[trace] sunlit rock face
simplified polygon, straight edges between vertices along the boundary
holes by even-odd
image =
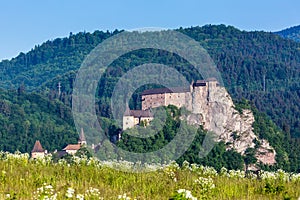
[[[253,148],[255,147],[255,138],[261,144],[257,150],[256,156],[259,162],[271,165],[276,163],[275,158],[276,153],[273,147],[270,146],[269,142],[265,140],[261,140],[254,134],[253,130],[254,116],[251,110],[246,109],[239,113],[236,109],[230,96],[224,87],[217,86],[213,86],[206,88],[194,89],[192,104],[191,114],[186,116],[187,121],[192,124],[202,125],[206,130],[216,133],[218,141],[224,141],[227,145],[227,149],[234,149],[243,155],[248,147]]]

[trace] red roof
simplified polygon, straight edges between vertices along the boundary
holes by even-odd
[[[31,152],[44,152],[44,149],[43,149],[41,144],[39,140],[38,139],[35,143],[35,144]]]
[[[78,150],[82,147],[81,146],[80,144],[69,144],[62,150]]]

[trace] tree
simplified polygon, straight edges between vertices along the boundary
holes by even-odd
[[[248,169],[248,166],[251,164],[253,164],[257,162],[257,158],[255,157],[255,153],[256,153],[254,148],[247,148],[245,152],[244,159],[245,165],[246,163],[246,169]]]
[[[75,153],[75,156],[81,157],[85,157],[86,156],[88,158],[92,157],[92,154],[87,147],[83,146]]]

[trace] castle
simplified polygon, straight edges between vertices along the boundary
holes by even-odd
[[[173,105],[179,108],[184,107],[193,113],[199,113],[202,107],[201,103],[204,98],[208,104],[211,100],[210,99],[210,93],[214,92],[217,87],[219,87],[219,84],[217,80],[213,78],[203,80],[199,80],[195,82],[192,82],[189,88],[177,87],[179,88],[158,88],[154,89],[146,90],[142,93],[142,110],[126,110],[123,117],[123,130],[134,127],[144,121],[148,123],[153,119],[153,115],[151,115],[150,109],[158,107],[163,106]]]

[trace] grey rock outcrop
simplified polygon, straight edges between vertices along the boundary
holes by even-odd
[[[199,91],[197,95],[202,96],[193,101],[193,106],[192,113],[185,117],[189,124],[202,125],[204,129],[215,133],[218,141],[224,141],[227,145],[227,149],[234,149],[243,155],[247,148],[255,148],[255,138],[261,145],[256,150],[256,158],[262,163],[271,165],[276,163],[275,158],[276,153],[273,147],[271,147],[268,141],[259,139],[253,131],[254,116],[251,110],[245,109],[240,113],[236,110],[233,102],[230,96],[224,87],[215,87],[208,92],[206,91]]]

